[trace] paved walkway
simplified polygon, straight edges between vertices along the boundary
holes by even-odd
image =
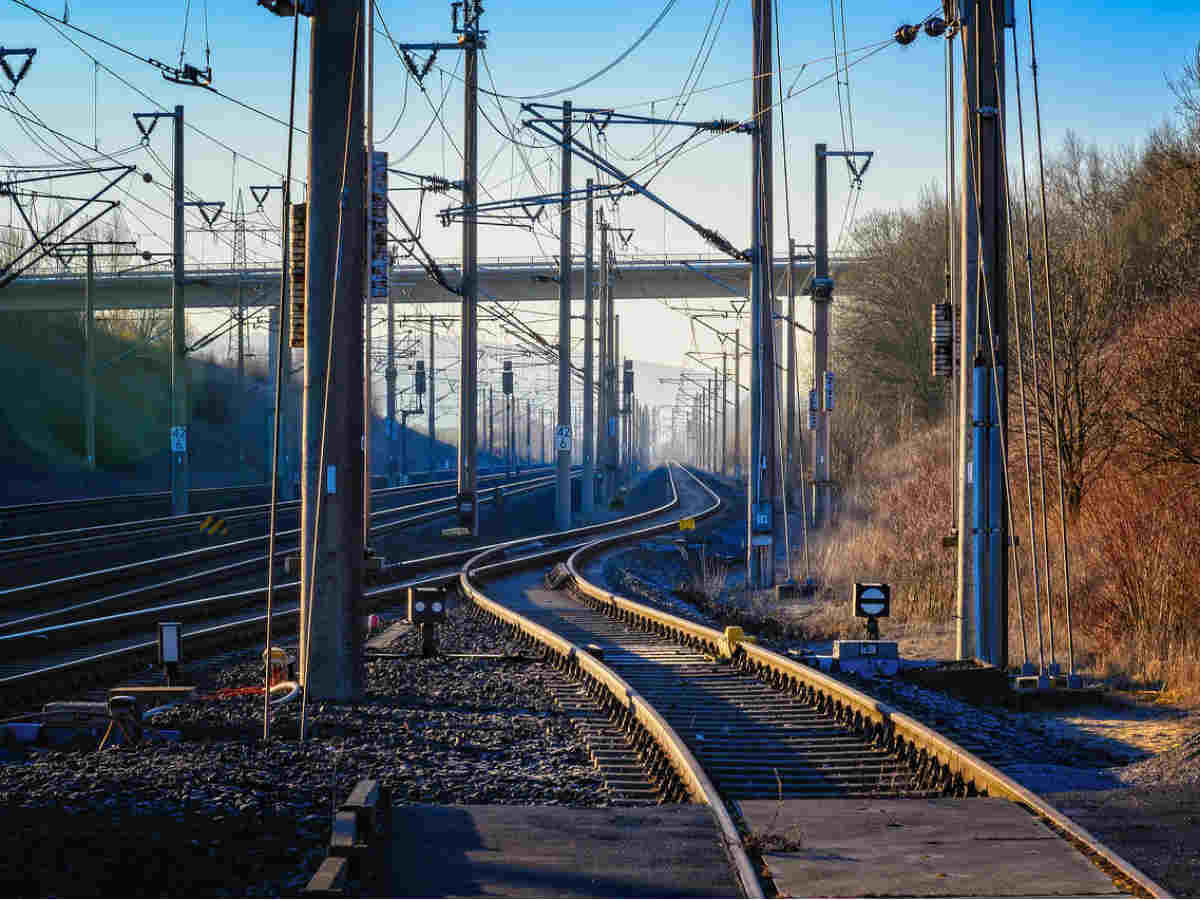
[[[708,806],[684,804],[645,808],[574,809],[561,807],[396,805],[393,810],[392,881],[385,897],[586,897],[590,898],[643,897],[742,897]]]

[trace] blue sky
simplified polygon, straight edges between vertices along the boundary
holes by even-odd
[[[1035,4],[1043,115],[1049,151],[1058,146],[1068,128],[1105,149],[1134,144],[1173,113],[1173,100],[1165,81],[1178,73],[1200,38],[1200,8],[1182,0],[1153,5],[1088,0],[1071,4]],[[944,42],[923,37],[907,48],[892,46],[849,70],[855,146],[877,151],[862,192],[858,213],[912,204],[924,187],[943,178]],[[490,32],[480,84],[517,96],[572,85],[601,68],[632,43],[664,7],[660,2],[575,5],[494,0],[482,20]],[[0,44],[38,47],[37,60],[16,94],[52,127],[109,153],[138,142],[131,113],[156,108],[107,72],[100,71],[44,21],[10,0],[0,0]],[[208,93],[167,83],[149,66],[73,32],[81,46],[164,107],[185,103],[187,120],[227,146],[188,133],[186,184],[204,199],[231,201],[239,188],[276,181],[284,159],[284,128]],[[400,163],[432,119],[426,96],[410,83],[404,108],[405,70],[385,40],[377,39],[376,136],[398,126],[383,146],[403,169],[460,177],[461,87],[452,77],[457,53],[443,53],[424,84],[435,103],[449,84],[442,122]],[[599,80],[566,96],[578,106],[615,106],[642,113],[668,114],[714,12],[720,18],[723,2],[678,0],[657,29],[627,60]],[[291,24],[246,1],[228,9],[213,3],[206,13],[216,88],[286,119]],[[745,247],[749,230],[749,151],[746,137],[728,134],[678,157],[654,182],[654,189],[689,215]],[[786,145],[776,119],[776,240],[786,241],[785,199],[790,201],[793,237],[810,242],[813,143],[842,146],[842,124],[831,80],[785,103]],[[177,64],[187,1],[147,4],[71,0],[70,21],[136,53]],[[735,84],[693,95],[684,116],[745,118],[750,106],[750,3],[730,3],[699,85]],[[780,12],[782,65],[799,87],[830,73],[833,42],[829,4],[783,2]],[[636,228],[633,245],[642,252],[711,252],[691,231],[642,199],[623,200],[619,220]],[[934,7],[842,1],[851,49],[884,41],[899,24],[921,20]],[[497,198],[537,192],[518,153],[483,121],[479,147],[485,185]],[[448,2],[382,3],[378,9],[398,41],[449,40]],[[167,198],[161,187],[138,184],[130,190],[148,206],[126,198],[127,222],[149,250],[165,247]],[[546,232],[535,238],[515,228],[492,228],[481,233],[482,257],[554,253],[558,242]],[[45,164],[54,160],[0,108],[0,166]],[[457,256],[458,228],[444,229],[431,213],[445,203],[437,196],[426,198],[422,230],[435,254]],[[675,363],[683,350],[665,346],[658,325],[629,335],[630,354]],[[205,0],[192,0],[185,60],[204,64]],[[196,233],[189,236],[188,255],[211,264],[229,260],[227,240]],[[617,154],[636,155],[652,137],[647,128],[612,129],[609,144]],[[845,205],[847,179],[835,169],[830,180],[831,231],[836,237]],[[557,172],[547,151],[531,150],[527,160],[545,188],[557,188]],[[307,127],[307,25],[302,21],[298,122]],[[1028,31],[1024,1],[1018,0],[1017,21],[1025,88],[1030,87]],[[164,188],[168,177],[144,150],[134,150],[121,158],[151,171]],[[162,161],[170,159],[170,138],[164,122],[151,142]],[[687,333],[679,322],[645,309],[646,320]],[[277,198],[267,202],[261,224],[278,221]],[[272,258],[272,248],[250,240],[251,257]],[[297,176],[304,176],[304,138],[297,139]],[[485,97],[483,111],[502,126],[496,103]],[[405,194],[398,203],[415,218],[415,195]],[[510,120],[519,116],[516,102],[501,102]],[[783,171],[785,157],[791,189],[785,198]],[[684,136],[680,131],[663,137],[663,147]],[[45,11],[62,16],[62,0]],[[0,206],[0,225],[7,224],[8,209]],[[1015,117],[1010,113],[1009,138],[1015,138]],[[617,159],[627,170],[643,163]],[[588,173],[576,162],[578,184]]]

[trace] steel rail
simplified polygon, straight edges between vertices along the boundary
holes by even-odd
[[[461,592],[481,608],[544,646],[581,680],[588,680],[608,693],[609,697],[641,726],[663,752],[693,801],[709,806],[717,825],[721,839],[746,896],[757,899],[765,894],[727,806],[701,766],[683,740],[662,715],[611,668],[564,637],[489,598],[475,583],[475,579],[527,567],[557,554],[552,551],[486,565],[483,561],[496,554],[497,549],[488,549],[478,554],[465,564],[459,579]],[[589,542],[571,552],[572,559],[590,548],[638,539],[677,526],[679,519]],[[636,518],[645,519],[677,507],[679,498],[673,474],[668,467],[672,495],[670,502]],[[715,503],[694,515],[703,518],[716,512],[721,506],[720,498],[705,486]]]
[[[575,541],[553,551],[562,555],[579,546],[581,539],[600,530],[638,520],[662,511],[671,504],[651,511],[561,532],[553,532],[506,541],[484,547],[472,547],[401,562],[387,568],[393,572],[403,570],[408,577],[364,591],[364,607],[368,611],[402,603],[408,588],[415,585],[450,584],[459,578],[461,564],[485,549],[501,553],[563,541]],[[126,671],[142,657],[153,655],[157,645],[144,634],[121,646],[106,648],[77,657],[47,664],[40,662],[18,672],[0,675],[0,697],[9,704],[37,694],[38,686],[58,678],[73,684],[105,673]],[[198,639],[217,644],[223,636],[229,640],[242,633],[260,637],[266,614],[252,614],[227,623],[185,629],[182,636],[191,648]],[[257,587],[214,598],[241,609],[258,602],[265,611],[265,588]],[[276,628],[294,628],[300,606],[294,602],[277,607],[273,615]],[[174,605],[165,604],[155,608],[150,617],[156,620],[160,614],[203,609],[197,600]],[[298,580],[278,584],[276,590],[285,594],[298,591]],[[544,485],[533,484],[519,489],[505,492],[506,496],[532,492]],[[128,633],[138,611],[120,621]],[[553,480],[547,477],[536,481],[545,483]],[[0,653],[4,646],[0,637]]]
[[[949,739],[903,713],[817,670],[750,642],[738,642],[733,659],[758,678],[778,688],[809,695],[820,704],[831,704],[839,720],[853,725],[856,730],[875,737],[876,743],[898,747],[910,761],[919,756],[965,785],[966,790],[1010,800],[1034,812],[1118,870],[1123,876],[1154,897],[1171,896],[1167,891],[1052,804]],[[588,581],[581,575],[578,563],[582,557],[619,542],[607,537],[577,550],[567,562],[576,590],[599,603],[621,611],[649,627],[660,629],[676,638],[696,640],[716,654],[727,640],[721,632],[620,596]]]
[[[572,589],[602,608],[643,630],[653,631],[716,655],[726,652],[739,670],[772,687],[809,700],[859,736],[894,753],[911,768],[932,776],[935,782],[962,794],[985,794],[1015,802],[1042,819],[1061,836],[1151,896],[1169,896],[1165,889],[1045,800],[947,738],[897,710],[816,670],[749,642],[732,641],[720,632],[620,596],[586,580],[579,571],[582,559],[604,549],[677,526],[678,520],[629,533],[603,537],[573,551],[567,563]],[[694,776],[684,772],[698,764],[677,734],[664,735],[665,719],[652,710],[649,703],[605,664],[547,628],[487,597],[476,581],[530,565],[534,557],[486,565],[494,551],[484,551],[466,565],[460,578],[461,590],[479,606],[545,646],[572,669],[608,692],[613,701],[655,738],[695,797],[701,795]],[[710,489],[689,472],[705,491],[717,499]],[[715,512],[716,503],[697,518]]]
[[[267,514],[269,503],[232,507],[225,507],[173,516],[165,516],[136,520],[127,520],[45,532],[37,532],[0,538],[0,562],[26,549],[31,551],[38,547],[52,546],[54,550],[87,546],[85,542],[131,535],[137,537],[159,533],[166,535],[172,530],[188,530],[212,515],[221,518],[227,523],[240,521]],[[451,479],[418,483],[373,490],[371,495],[376,499],[386,499],[400,494],[442,489],[454,489],[456,482]],[[298,499],[278,503],[279,511],[296,511],[301,507]],[[504,472],[481,475],[480,480],[502,480],[507,477]],[[524,475],[533,475],[549,467],[527,467]]]
[[[150,559],[140,560],[22,585],[0,589],[0,608],[40,602],[48,597],[56,599],[67,593],[114,582],[154,574],[177,567],[216,559],[244,551],[251,551],[266,542],[266,535],[257,535],[220,544],[192,549]],[[439,497],[400,507],[378,510],[370,514],[373,520],[379,520],[379,524],[372,526],[372,533],[382,533],[445,515],[449,498]],[[511,483],[505,494],[515,494],[522,485],[542,486],[549,476],[540,477]],[[393,520],[388,518],[418,509],[431,510],[426,514]],[[279,532],[278,537],[293,538],[299,536],[299,527]],[[282,557],[297,548],[290,547],[276,551],[276,557]],[[264,556],[256,558],[261,562],[266,560]]]

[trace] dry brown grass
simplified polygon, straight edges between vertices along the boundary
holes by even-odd
[[[1108,466],[1104,478],[1084,500],[1080,516],[1068,528],[1075,669],[1119,687],[1164,690],[1179,700],[1200,702],[1200,589],[1200,517],[1200,491],[1179,473],[1131,473],[1128,461],[1118,457]],[[909,440],[869,455],[843,501],[843,515],[836,529],[817,536],[812,545],[813,564],[827,602],[803,620],[807,629],[830,638],[860,636],[861,624],[849,616],[847,600],[853,580],[882,580],[893,585],[892,619],[884,625],[890,636],[916,638],[923,627],[943,633],[954,626],[954,553],[940,543],[951,527],[947,427],[944,423],[913,435]],[[1048,549],[1051,602],[1047,606],[1047,579],[1040,577],[1041,646],[1039,654],[1023,464],[1012,465],[1013,530],[1019,537],[1020,580],[1010,562],[1010,662],[1022,662],[1027,645],[1030,659],[1056,660],[1067,670],[1068,652],[1061,543],[1054,482],[1048,479],[1049,533],[1043,538],[1040,512],[1035,516],[1038,563],[1044,574]],[[1014,440],[1010,449],[1016,463],[1019,449]],[[1053,648],[1048,637],[1053,624]]]

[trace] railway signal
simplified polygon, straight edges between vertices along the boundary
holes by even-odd
[[[861,583],[855,582],[852,591],[852,602],[853,614],[857,617],[867,619],[866,626],[868,637],[875,640],[879,638],[878,618],[890,616],[890,585],[883,583]]]

